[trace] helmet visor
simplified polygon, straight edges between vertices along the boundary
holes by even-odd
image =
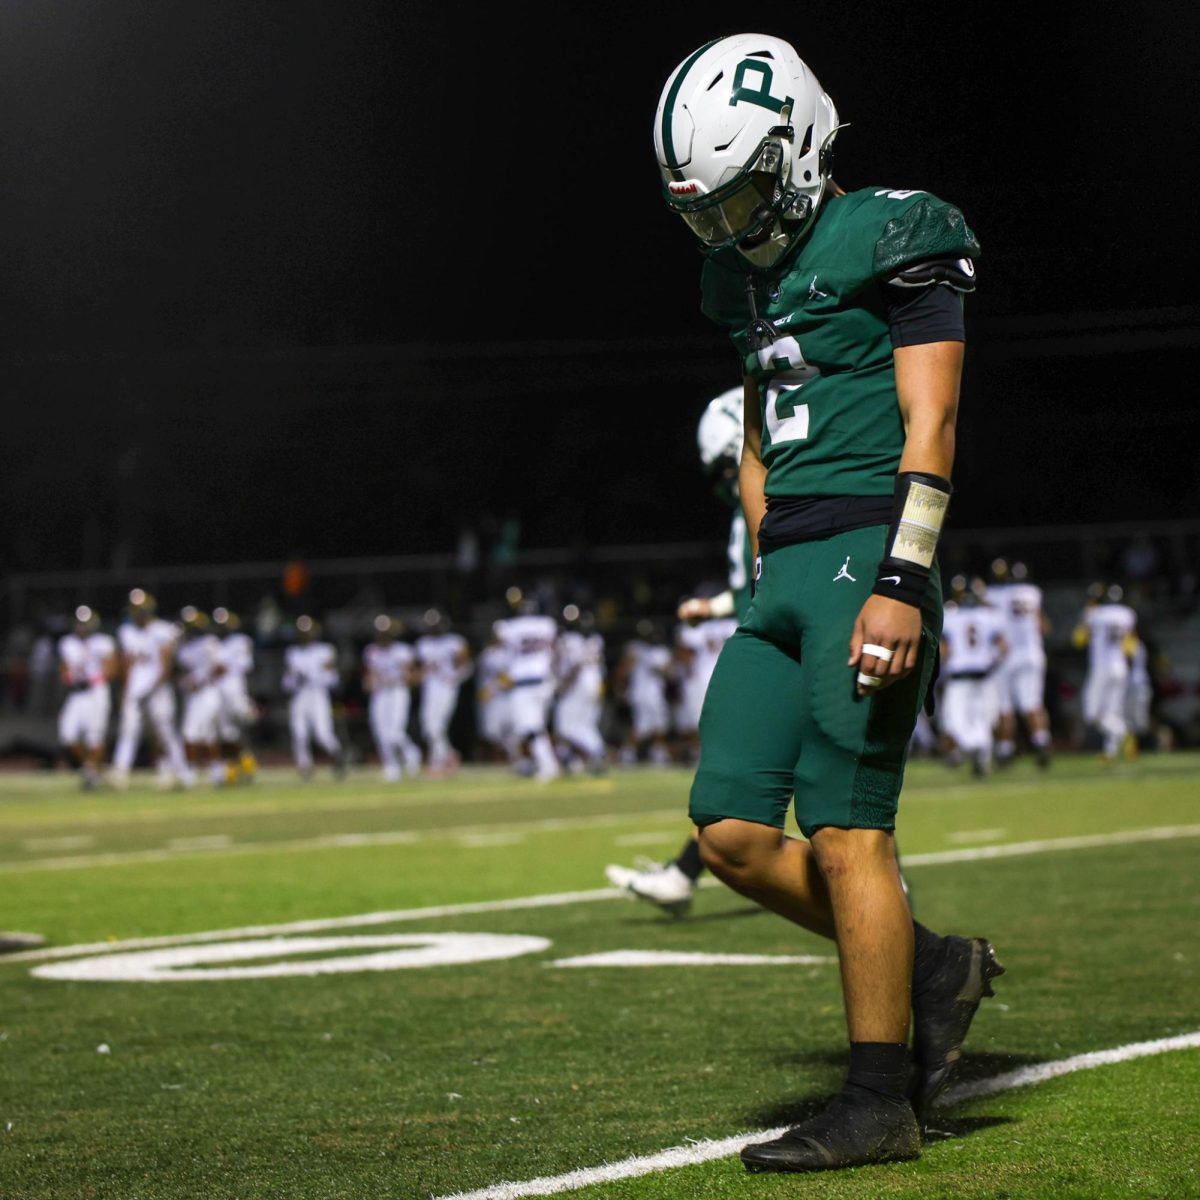
[[[711,193],[684,201],[667,191],[667,199],[672,208],[681,216],[701,242],[713,249],[734,244],[755,233],[774,221],[782,194],[777,175],[764,171],[744,171],[727,184]]]

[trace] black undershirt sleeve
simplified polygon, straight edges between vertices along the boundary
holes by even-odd
[[[965,341],[962,295],[948,285],[938,284],[917,288],[900,287],[884,283],[881,287],[884,308],[893,347],[909,346],[942,341]]]

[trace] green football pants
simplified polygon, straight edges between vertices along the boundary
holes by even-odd
[[[722,650],[705,697],[700,726],[701,756],[691,793],[690,817],[700,827],[728,817],[784,828],[788,804],[794,798],[797,823],[806,837],[822,826],[893,830],[910,738],[936,664],[942,612],[940,578],[935,567],[922,605],[922,638],[917,667],[909,676],[874,695],[860,698],[855,693],[857,669],[846,666],[854,623],[873,588],[877,565],[882,557],[887,530],[882,524],[765,552],[754,599],[744,621]]]

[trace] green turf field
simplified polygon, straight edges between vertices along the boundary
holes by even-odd
[[[532,1194],[495,1185],[605,1167],[577,1196],[590,1200],[746,1197],[1200,1197],[1200,1045],[1103,1065],[956,1103],[942,1111],[920,1162],[811,1177],[747,1176],[734,1156],[696,1163],[702,1144],[789,1123],[836,1087],[842,1074],[843,1022],[832,948],[714,885],[699,892],[691,916],[678,921],[606,889],[603,865],[674,853],[685,835],[686,773],[644,771],[537,787],[492,771],[386,788],[368,771],[341,785],[270,772],[253,787],[216,792],[81,795],[66,776],[0,776],[0,929],[35,930],[50,939],[46,951],[0,958],[0,1197],[318,1199]],[[926,762],[913,765],[901,809],[900,842],[918,916],[933,928],[990,936],[1009,971],[976,1020],[961,1078],[968,1082],[1076,1056],[1200,1032],[1200,757],[1176,754],[1105,769],[1091,760],[1060,760],[1047,776],[1024,764],[983,782]],[[618,950],[811,957],[817,961],[687,966],[554,965]],[[683,1164],[650,1175],[618,1164],[675,1147]],[[414,967],[424,956],[446,951],[512,956]]]

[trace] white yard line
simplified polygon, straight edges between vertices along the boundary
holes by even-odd
[[[233,843],[233,836],[224,834],[175,838],[169,839],[166,844],[167,850],[184,852],[199,850],[224,849]]]
[[[633,847],[645,845],[672,844],[678,844],[681,839],[677,828],[669,832],[647,833],[616,836],[614,840],[614,845],[622,847]]]
[[[1005,828],[991,828],[978,830],[957,831],[946,834],[946,839],[949,843],[960,845],[991,841],[997,841],[1005,837],[1009,831]]]
[[[430,829],[336,834],[303,839],[254,842],[235,842],[222,835],[219,842],[201,838],[171,840],[164,848],[63,856],[0,863],[0,874],[63,870],[160,862],[193,855],[236,855],[406,844],[437,838],[468,839],[520,837],[532,832],[566,832],[638,822],[679,818],[678,810],[671,809],[648,812],[615,813],[573,818],[545,818],[505,824],[444,827]]]
[[[97,838],[92,835],[72,835],[74,836],[28,838],[23,840],[22,845],[25,850],[32,852],[63,851],[89,848],[95,844]]]
[[[279,933],[308,932],[433,919],[452,916],[546,908],[587,902],[628,898],[627,893],[612,887],[514,898],[361,914],[353,916],[244,927],[183,935],[168,935],[43,949],[2,956],[0,964],[60,958],[111,951],[210,942],[241,937],[267,936]],[[1047,852],[1200,837],[1200,825],[1140,829],[1111,834],[1041,840],[1000,846],[976,847],[904,857],[904,866],[939,865]],[[360,835],[341,835],[321,841],[337,845],[359,845],[359,841],[343,841]],[[556,829],[566,821],[534,823],[519,828],[553,825]],[[440,834],[461,835],[465,830],[442,830]],[[389,837],[416,835],[361,835],[372,839]],[[700,886],[720,886],[715,880],[705,879]],[[599,822],[602,818],[581,818],[579,822]],[[645,818],[659,818],[662,814],[636,814]],[[236,846],[222,852],[228,853],[242,849]],[[312,843],[301,843],[307,849]]]
[[[779,965],[829,965],[838,962],[833,956],[712,953],[652,950],[618,950],[555,960],[544,965],[554,968],[597,968],[612,967],[625,968],[728,965],[738,966]]]
[[[781,1136],[787,1126],[746,1133],[716,1141],[703,1141],[617,1162],[523,1182],[504,1182],[480,1189],[441,1197],[436,1200],[520,1200],[524,1197],[556,1195],[594,1185],[628,1179],[734,1156],[750,1141],[766,1141]],[[992,1095],[1075,1072],[1179,1050],[1200,1048],[1200,1031],[1181,1036],[1127,1045],[1108,1050],[1086,1053],[1063,1060],[1031,1066],[951,1089],[939,1103],[944,1106],[987,1095]]]

